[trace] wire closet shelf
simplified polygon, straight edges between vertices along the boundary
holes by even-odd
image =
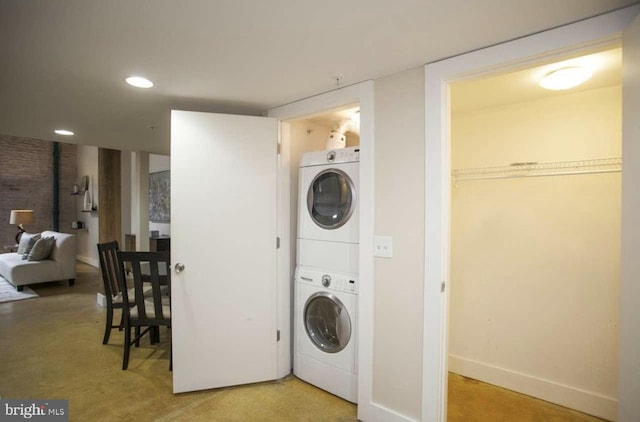
[[[507,166],[479,168],[470,168],[456,169],[452,170],[452,178],[453,182],[490,179],[534,177],[587,174],[620,172],[622,167],[622,158],[605,158],[599,159],[572,161],[542,163],[534,162],[519,162],[513,163]]]

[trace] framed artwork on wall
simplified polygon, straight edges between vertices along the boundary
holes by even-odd
[[[149,178],[149,218],[151,222],[170,223],[170,171],[161,171],[163,172],[150,173]]]

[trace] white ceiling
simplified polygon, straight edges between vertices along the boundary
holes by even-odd
[[[458,54],[562,25],[636,3],[632,0],[474,0],[327,0],[318,3],[301,0],[0,0],[0,134],[168,154],[170,108],[233,113],[260,114],[266,109],[337,88],[336,76],[342,86],[387,75]],[[157,84],[150,91],[128,87],[122,79],[133,74],[142,74]],[[65,127],[77,133],[72,139],[53,134],[53,128]]]
[[[620,46],[575,57],[570,56],[548,62],[544,62],[528,67],[507,73],[491,75],[485,77],[458,82],[451,84],[451,106],[452,112],[463,112],[488,107],[492,107],[521,102],[533,101],[543,98],[611,86],[621,85],[622,57],[622,50]],[[545,89],[539,86],[539,82],[543,76],[559,68],[577,66],[585,67],[592,71],[592,77],[584,83],[568,90],[553,91]]]

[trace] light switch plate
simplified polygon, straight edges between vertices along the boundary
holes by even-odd
[[[386,236],[375,236],[374,241],[374,256],[386,258],[392,258],[393,254],[393,241],[392,237]]]

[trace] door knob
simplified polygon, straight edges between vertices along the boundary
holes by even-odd
[[[181,273],[185,268],[184,264],[178,263],[176,263],[174,268],[176,273]]]

